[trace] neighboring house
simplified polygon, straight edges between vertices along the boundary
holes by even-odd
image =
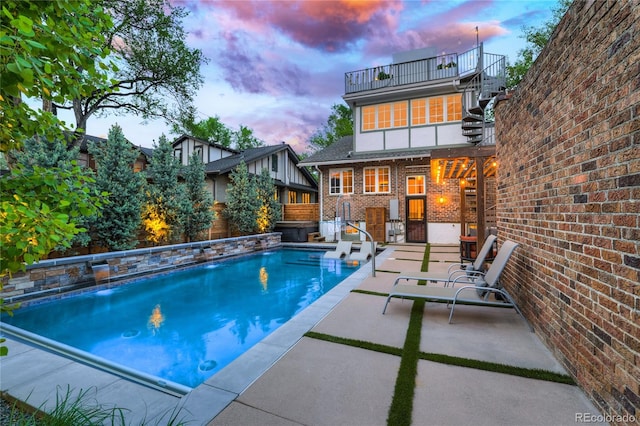
[[[436,56],[435,49],[422,49],[394,55],[394,64],[345,73],[344,99],[353,111],[354,133],[301,161],[298,166],[314,167],[319,171],[320,213],[320,231],[328,240],[346,238],[365,238],[343,223],[345,218],[367,229],[376,241],[450,243],[458,243],[460,235],[475,234],[481,239],[492,225],[491,210],[495,211],[495,146],[492,123],[486,123],[484,110],[491,99],[504,90],[505,56],[484,53],[481,45],[465,53]]]
[[[89,167],[95,170],[96,166],[94,159],[89,153],[88,150],[89,143],[101,144],[106,143],[107,139],[89,135],[84,135],[80,144],[78,164],[85,167]],[[133,148],[140,152],[139,153],[134,166],[134,170],[137,172],[145,170],[153,153],[152,149],[134,145],[134,144],[130,142]]]
[[[207,185],[214,199],[219,202],[226,202],[226,190],[230,182],[229,175],[242,161],[247,165],[249,173],[256,175],[260,175],[263,169],[267,169],[270,173],[278,190],[276,195],[281,204],[304,204],[317,203],[317,185],[313,177],[306,169],[297,167],[299,160],[298,156],[289,145],[283,144],[253,148],[242,151],[227,148],[220,145],[183,135],[173,142],[174,154],[185,166],[194,151],[198,152],[205,165]]]

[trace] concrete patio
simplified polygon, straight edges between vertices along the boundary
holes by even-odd
[[[370,264],[366,264],[348,280],[330,292],[261,343],[183,398],[179,398],[13,340],[9,339],[10,356],[0,359],[0,384],[3,392],[37,406],[54,403],[56,388],[95,389],[95,400],[131,410],[126,417],[129,424],[164,424],[173,407],[181,407],[179,418],[203,425],[386,425],[401,357],[356,347],[303,336],[310,329],[316,333],[403,348],[413,302],[393,299],[384,315],[380,314],[386,298],[374,293],[387,293],[399,271],[420,271],[425,245],[398,245],[389,247],[377,259],[376,277],[371,276]],[[428,361],[419,360],[412,417],[412,425],[571,425],[581,418],[597,419],[599,413],[578,386],[568,385]],[[426,303],[422,320],[420,351],[564,373],[560,365],[513,309],[467,306],[457,307],[452,324],[448,324],[449,308],[442,303]],[[432,246],[429,271],[445,270],[457,257],[457,248]],[[350,292],[353,287],[370,293]]]

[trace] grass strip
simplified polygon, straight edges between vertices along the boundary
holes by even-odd
[[[423,272],[427,272],[429,268],[429,263],[431,247],[430,244],[426,244],[425,251],[423,257],[421,268],[422,273]]]
[[[380,296],[384,297],[388,297],[388,293],[377,292],[368,290],[354,289],[350,291],[353,293],[357,293],[369,295]]]
[[[415,389],[415,383],[417,371],[419,349],[421,333],[422,319],[425,304],[424,300],[418,300],[414,302],[411,312],[409,324],[402,353],[402,357],[394,389],[393,397],[388,414],[387,425],[398,426],[410,426],[411,422]]]
[[[398,356],[402,356],[403,350],[400,348],[364,341],[354,339],[346,338],[310,331],[303,335],[304,336],[321,340],[369,350]]]
[[[546,370],[527,368],[471,359],[440,354],[419,352],[417,357],[421,360],[425,360],[443,364],[470,368],[485,371],[494,372],[526,378],[572,385],[577,384],[570,376]],[[334,343],[375,351],[387,354],[399,356],[403,356],[403,349],[399,348],[370,342],[347,338],[340,337],[309,331],[304,336]]]
[[[568,375],[545,370],[513,366],[485,361],[471,359],[440,354],[420,352],[419,355],[420,359],[444,364],[464,367],[516,376],[533,379],[572,385],[576,385],[575,381]]]

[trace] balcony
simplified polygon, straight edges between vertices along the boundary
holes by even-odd
[[[345,73],[345,94],[349,94],[388,87],[394,87],[445,79],[460,79],[472,76],[484,69],[483,63],[494,63],[496,58],[505,56],[484,53],[481,45],[461,54],[454,53],[413,61],[374,67]]]

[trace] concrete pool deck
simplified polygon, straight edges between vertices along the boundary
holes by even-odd
[[[178,419],[204,425],[385,425],[401,357],[302,336],[309,329],[319,333],[403,348],[413,302],[393,299],[384,315],[380,314],[386,298],[374,294],[352,293],[353,288],[387,294],[398,271],[420,271],[425,245],[392,245],[376,258],[376,277],[372,277],[369,263],[234,362],[182,398],[162,392],[8,338],[9,356],[0,358],[0,387],[5,394],[36,406],[53,406],[57,389],[88,389],[98,403],[126,409],[127,424],[165,424],[175,407],[181,408]],[[578,387],[420,360],[418,364],[413,414],[413,425],[575,424],[578,416],[594,418],[600,414]],[[445,304],[426,303],[422,322],[420,350],[523,367],[565,372],[561,366],[512,309],[465,306],[458,307],[452,324],[447,324],[449,311]],[[429,271],[445,270],[457,257],[457,248],[432,246]]]

